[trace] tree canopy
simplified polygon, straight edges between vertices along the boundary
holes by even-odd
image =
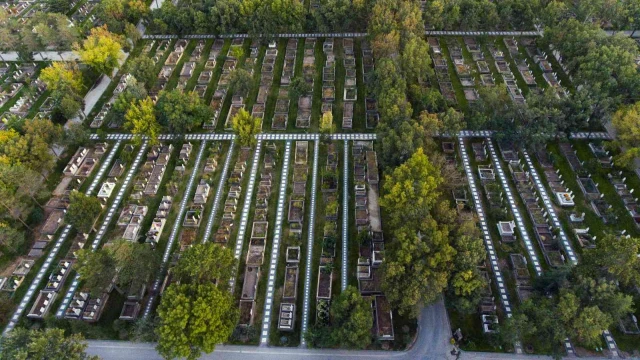
[[[99,73],[103,74],[107,76],[111,76],[113,70],[119,66],[119,62],[123,55],[121,53],[123,41],[122,37],[108,31],[106,26],[92,28],[88,37],[83,41],[81,46],[76,46],[75,49],[84,63],[90,66]]]
[[[79,231],[83,233],[89,233],[102,209],[100,201],[95,197],[86,195],[77,191],[72,191],[69,196],[70,200],[70,203],[65,216],[65,220]]]
[[[161,91],[156,102],[156,117],[161,125],[168,128],[169,131],[175,133],[186,133],[199,126],[200,126],[212,116],[212,111],[210,107],[203,103],[195,92],[182,93],[178,88],[170,91]]]
[[[0,359],[4,360],[25,359],[41,360],[50,359],[91,360],[98,360],[100,357],[87,355],[85,351],[87,347],[82,334],[73,334],[65,338],[64,330],[53,328],[48,328],[44,330],[30,330],[23,328],[16,328],[0,340],[0,344],[3,350],[0,354]]]
[[[240,109],[240,111],[233,117],[232,122],[233,129],[237,136],[238,143],[243,146],[254,146],[258,140],[254,137],[261,132],[262,126],[262,119],[252,116],[249,112],[244,109]]]

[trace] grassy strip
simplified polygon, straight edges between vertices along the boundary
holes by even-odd
[[[543,76],[543,72],[537,64],[533,60],[522,46],[518,46],[519,52],[521,57],[525,59],[529,65],[529,69],[531,70],[534,75],[538,88],[545,89],[549,87],[549,85],[546,81]]]
[[[477,68],[477,65],[473,59],[473,57],[466,46],[461,38],[457,38],[460,46],[461,46],[463,56],[465,63],[469,66],[471,74],[474,79],[476,85],[476,89],[480,83],[481,85],[481,79],[480,74]]]
[[[180,76],[180,73],[183,67],[185,62],[189,61],[190,56],[194,49],[197,43],[197,40],[189,40],[181,56],[171,74],[166,85],[165,89],[174,89],[178,84]]]
[[[344,85],[346,74],[346,70],[344,66],[344,62],[345,56],[343,46],[343,38],[335,38],[334,41],[335,67],[334,96],[335,98],[333,106],[333,115],[334,123],[336,123],[336,128],[342,130]]]
[[[246,109],[251,113],[252,108],[256,101],[260,85],[262,64],[266,53],[266,46],[260,45],[258,52],[258,56],[254,65],[253,84],[246,100],[245,98],[246,105]]]
[[[318,38],[316,42],[315,53],[315,66],[316,72],[314,80],[314,85],[312,98],[311,121],[309,130],[316,133],[319,129],[320,119],[322,115],[321,113],[322,101],[322,80],[323,68],[326,61],[326,57],[323,51],[323,46],[324,38]]]
[[[222,48],[221,49],[219,54],[216,59],[216,65],[213,72],[213,75],[210,81],[206,92],[205,93],[204,101],[207,105],[210,103],[214,93],[217,88],[217,85],[223,69],[223,65],[226,58],[226,55],[229,49],[231,41],[230,39],[226,39]],[[206,55],[208,59],[208,52]]]
[[[495,60],[492,55],[488,48],[488,47],[485,41],[481,41],[480,45],[485,57],[485,61],[486,61],[494,78],[496,85],[499,84],[503,84],[504,80],[502,76],[499,72],[495,64]]]
[[[206,228],[209,216],[213,210],[217,185],[221,180],[226,155],[230,149],[231,142],[224,141],[226,142],[220,142],[221,147],[218,153],[217,158],[218,165],[214,173],[210,173],[211,176],[208,182],[211,186],[209,195],[203,213],[202,227],[198,228],[197,235],[194,243],[202,243],[205,232],[204,228]],[[209,149],[206,150],[209,155],[203,156],[203,170],[206,163],[207,158],[212,155],[212,150],[219,143],[214,141],[209,144]],[[221,204],[218,210],[225,205]]]
[[[497,48],[503,51],[505,60],[509,65],[509,67],[515,78],[518,87],[522,92],[525,97],[530,91],[530,88],[526,83],[516,64],[516,60],[514,59],[504,43],[502,37],[495,38],[494,44]]]

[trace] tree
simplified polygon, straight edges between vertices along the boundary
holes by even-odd
[[[383,185],[383,195],[380,200],[380,205],[389,215],[389,223],[393,229],[406,224],[420,224],[429,214],[440,195],[438,188],[443,181],[439,170],[435,168],[424,153],[422,148],[418,148],[416,152],[404,163],[393,170],[391,174],[385,176],[385,181]]]
[[[23,328],[17,328],[1,339],[0,344],[3,350],[0,354],[0,360],[19,359],[31,359],[35,360],[56,359],[83,360],[99,360],[97,356],[88,356],[85,351],[87,347],[82,334],[73,334],[66,338],[62,329],[50,328],[43,330],[30,330]]]
[[[31,132],[20,135],[14,130],[9,130],[0,132],[0,162],[11,165],[20,165],[37,172],[44,178],[53,168],[55,164],[54,156],[50,152],[49,144],[39,134]]]
[[[202,125],[203,122],[208,120],[212,117],[212,112],[211,108],[203,103],[196,93],[192,92],[184,93],[177,89],[169,91],[161,91],[156,104],[156,116],[160,124],[169,128],[169,131],[173,133],[182,134],[190,131],[194,128]]]
[[[454,108],[450,107],[444,112],[437,115],[442,123],[443,131],[451,136],[456,136],[462,130],[466,127],[466,123],[464,120],[464,114],[455,110]]]
[[[593,253],[588,255],[597,266],[602,268],[617,280],[624,286],[628,286],[640,283],[640,259],[636,256],[640,251],[640,239],[633,237],[628,238],[624,236],[620,237],[611,234],[607,234],[597,239],[597,246]]]
[[[322,0],[317,8],[312,13],[314,19],[319,32],[341,32],[353,28],[353,26],[358,24],[358,20],[362,17],[362,7],[358,6],[357,2],[352,2],[348,0]]]
[[[534,335],[536,331],[535,323],[534,325],[525,314],[520,313],[516,313],[511,317],[509,317],[500,325],[498,330],[500,338],[505,345],[511,346],[517,342]]]
[[[9,294],[4,291],[0,296],[0,323],[7,323],[12,315],[14,310],[14,305]]]
[[[156,80],[157,76],[155,69],[155,64],[152,59],[147,56],[139,56],[127,62],[127,70],[138,82],[144,84],[145,88],[150,89]]]
[[[334,123],[333,122],[333,117],[332,112],[328,111],[324,113],[323,113],[321,118],[320,120],[320,124],[319,129],[321,133],[326,134],[330,134],[335,132],[336,127]]]
[[[587,346],[592,347],[599,346],[603,330],[607,329],[612,323],[611,317],[604,313],[596,306],[591,306],[583,309],[582,311],[575,320],[573,324],[573,329],[579,341]]]
[[[306,82],[303,77],[296,77],[291,80],[289,87],[288,92],[289,99],[293,101],[297,101],[300,97],[309,94],[312,90],[311,85]]]
[[[156,119],[154,104],[151,98],[148,97],[131,106],[125,115],[125,127],[131,131],[135,136],[136,141],[140,144],[142,136],[146,136],[151,144],[156,144],[161,129],[160,125]]]
[[[426,78],[432,75],[433,71],[431,65],[431,58],[429,54],[429,46],[422,37],[411,37],[406,43],[401,54],[401,66],[406,80],[409,85],[416,84],[421,84],[428,79]]]
[[[251,88],[253,84],[253,78],[251,74],[246,70],[242,68],[238,68],[233,70],[229,76],[229,87],[231,93],[246,96]]]
[[[616,138],[619,145],[625,148],[623,153],[616,158],[616,162],[624,166],[633,166],[635,158],[637,158],[640,153],[640,101],[631,105],[622,107],[612,116],[612,125],[616,130],[617,136]]]
[[[0,243],[5,249],[4,251],[15,254],[20,247],[25,243],[25,236],[24,232],[15,228],[11,226],[5,222],[0,222]]]
[[[232,333],[239,316],[237,305],[232,296],[227,290],[221,289],[210,283],[205,284],[171,284],[163,294],[158,310],[161,322],[157,330],[159,338],[157,349],[162,356],[167,359],[181,358],[196,359],[200,356],[201,352],[210,353],[214,350],[216,345],[227,340]]]
[[[96,219],[102,210],[101,202],[95,197],[86,195],[77,191],[72,191],[69,196],[70,200],[70,203],[65,216],[65,220],[79,231],[83,233],[88,233],[91,231]]]
[[[66,146],[70,147],[83,146],[90,142],[90,137],[91,133],[87,127],[81,123],[74,122],[65,128],[65,132],[63,142]]]
[[[373,325],[373,319],[370,302],[364,299],[357,288],[353,286],[349,286],[336,297],[332,302],[330,310],[331,316],[331,327],[333,331],[331,335],[334,340],[334,343],[344,347],[364,349],[371,343],[371,329]]]
[[[229,280],[233,276],[237,262],[231,250],[213,243],[203,243],[194,245],[183,252],[174,270],[176,275],[184,281],[191,283],[200,284],[216,283],[220,287],[225,287]]]
[[[65,0],[46,0],[46,4],[48,5],[48,11],[57,13],[64,14],[68,13],[71,9],[71,4],[69,1]]]
[[[83,282],[83,286],[90,290],[91,296],[99,296],[109,288],[117,275],[117,265],[113,256],[107,250],[103,249],[96,251],[89,249],[82,249],[78,251],[76,270]]]
[[[400,314],[415,317],[419,312],[419,308],[435,301],[447,285],[451,270],[451,264],[456,251],[449,243],[449,230],[447,226],[439,226],[434,220],[426,220],[417,226],[409,221],[406,226],[393,231],[391,244],[386,249],[385,260],[382,265],[382,287],[391,305],[398,310]]]
[[[139,281],[144,282],[157,272],[160,264],[159,253],[152,248],[149,244],[143,243],[133,242],[125,240],[118,240],[106,249],[113,258],[118,270],[118,283],[121,285],[128,285]]]
[[[59,90],[63,92],[70,91],[77,93],[81,91],[83,86],[82,81],[82,76],[75,62],[54,62],[40,72],[40,79],[47,85],[47,89],[53,91],[57,91]]]
[[[92,28],[88,37],[83,41],[82,46],[75,46],[75,50],[83,62],[91,67],[96,71],[107,76],[111,76],[113,70],[119,66],[119,62],[122,57],[121,53],[123,40],[121,36],[112,33],[108,31],[106,26]]]
[[[233,129],[237,136],[238,143],[242,146],[253,146],[257,143],[256,135],[261,132],[262,122],[260,118],[254,117],[247,111],[244,109],[240,109],[240,111],[236,114],[232,120]]]
[[[55,145],[63,141],[64,135],[64,130],[60,125],[54,124],[49,118],[37,117],[32,119],[25,121],[24,128],[25,136],[32,138],[36,138],[40,139],[46,143],[53,154],[59,158],[59,154],[57,153]]]

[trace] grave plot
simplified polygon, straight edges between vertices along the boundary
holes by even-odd
[[[240,317],[238,325],[243,330],[253,326],[256,319],[260,319],[259,315],[264,299],[259,289],[264,290],[265,286],[262,276],[264,260],[269,240],[269,234],[273,233],[274,218],[275,214],[274,209],[275,202],[272,195],[279,174],[277,161],[279,153],[275,143],[265,144],[265,152],[259,171],[260,176],[257,194],[253,200],[253,211],[251,226],[251,233],[246,254],[241,257],[240,274],[241,284],[236,289],[236,295],[239,299]],[[257,340],[246,336],[241,340],[245,342]]]
[[[315,66],[315,50],[316,38],[305,38],[304,51],[302,75],[304,80],[309,86],[310,89],[314,89],[314,80],[316,71]],[[296,121],[296,128],[309,128],[311,123],[311,116],[312,102],[313,98],[312,93],[308,93],[301,96],[298,100],[298,105]]]
[[[272,121],[272,130],[286,130],[288,125],[289,113],[291,101],[290,101],[288,93],[288,86],[294,76],[298,43],[297,39],[288,39],[286,49],[280,82],[280,88],[279,88]]]
[[[205,96],[207,85],[210,81],[213,75],[213,71],[204,70],[206,59],[203,55],[204,52],[208,50],[212,43],[199,40],[191,53],[189,60],[183,67],[177,88],[184,92],[185,91],[195,91],[201,99]],[[189,67],[185,66],[189,63]]]
[[[552,267],[559,267],[565,264],[566,260],[566,254],[561,246],[557,237],[554,233],[552,225],[548,218],[548,214],[541,204],[540,206],[538,194],[534,190],[530,173],[523,168],[519,161],[517,162],[512,161],[507,165],[511,174],[517,190],[525,206],[533,225],[533,232],[548,264]]]
[[[278,49],[276,48],[274,43],[273,49],[270,45],[266,50],[261,67],[260,83],[256,99],[252,109],[252,116],[257,118],[264,119],[267,101],[271,92],[271,88],[274,84],[274,71],[278,53]]]
[[[454,328],[459,327],[455,324],[468,324],[472,322],[477,324],[477,328],[471,328],[467,325],[461,328],[464,341],[483,342],[487,341],[485,335],[495,331],[495,324],[499,323],[499,317],[503,318],[511,313],[510,292],[504,284],[511,285],[510,278],[504,262],[505,253],[501,251],[496,252],[493,243],[492,224],[488,226],[485,208],[480,196],[483,192],[478,189],[471,163],[467,154],[468,145],[463,142],[459,143],[462,154],[462,163],[466,173],[460,174],[458,168],[459,164],[455,142],[442,142],[442,148],[446,161],[447,173],[454,174],[449,186],[452,190],[452,196],[456,204],[459,221],[471,221],[477,224],[482,232],[484,242],[488,257],[476,266],[485,282],[477,312],[471,315],[465,315],[450,311],[451,320]],[[486,153],[482,154],[480,150],[484,150],[484,144],[480,142],[473,142],[472,145],[475,155],[474,167],[478,163],[487,161]],[[497,307],[496,297],[500,298],[504,306],[502,309]],[[468,320],[469,317],[479,317],[479,322],[475,319]],[[479,181],[487,185],[490,180]],[[495,197],[486,196],[491,200],[495,201]],[[488,216],[492,216],[493,211],[490,211]],[[472,194],[466,193],[469,188]],[[492,280],[496,281],[495,285]]]
[[[353,114],[355,103],[358,99],[357,94],[357,79],[356,64],[354,48],[354,40],[351,38],[344,38],[342,48],[344,52],[343,62],[343,66],[345,70],[344,86],[343,91],[343,102],[342,129],[351,129],[353,126]]]
[[[469,37],[463,37],[464,48],[462,50],[466,62],[470,62],[471,73],[474,75],[475,82],[478,82],[484,86],[495,86],[495,80],[487,63],[484,54],[480,45],[475,38]],[[465,89],[465,95],[468,101],[475,101],[471,93],[467,97],[467,92]]]
[[[433,62],[438,83],[441,92],[446,101],[450,104],[456,104],[457,100],[455,92],[449,72],[447,60],[444,56],[443,51],[438,38],[429,37],[428,42],[430,46],[431,57]]]
[[[376,127],[379,121],[379,115],[377,107],[377,102],[373,93],[367,89],[367,93],[364,99],[365,103],[366,129],[372,129]],[[373,76],[375,67],[373,55],[368,42],[362,40],[362,67],[364,83],[369,83]]]
[[[10,117],[24,118],[30,112],[32,107],[46,90],[46,86],[37,77],[43,65],[34,63],[22,63],[20,64],[4,65],[0,67],[0,73],[3,73],[3,79],[0,83],[0,117],[3,119]],[[2,124],[3,129],[5,124]]]
[[[227,180],[227,186],[226,199],[224,205],[222,217],[214,228],[217,229],[214,234],[214,242],[222,245],[226,245],[234,232],[236,227],[236,215],[238,208],[238,203],[241,199],[242,189],[245,182],[245,174],[247,170],[248,160],[251,155],[251,148],[241,148],[235,161],[234,166]]]
[[[479,97],[475,88],[476,83],[473,75],[471,66],[465,60],[463,54],[463,50],[456,38],[447,38],[448,43],[447,44],[450,57],[457,75],[463,88],[465,99],[469,102],[476,101]]]
[[[326,59],[323,67],[322,80],[322,88],[321,92],[322,104],[321,110],[322,114],[333,111],[333,104],[335,100],[335,92],[336,70],[334,47],[334,38],[328,38],[324,40],[323,47],[323,51]]]
[[[553,200],[560,206],[569,208],[575,206],[574,196],[572,191],[571,191],[565,186],[565,182],[557,169],[555,169],[552,158],[546,149],[539,149],[535,154],[543,170],[545,177],[547,183],[553,193]]]
[[[295,75],[295,67],[297,52],[298,44],[298,40],[294,38],[287,39],[287,42],[285,55],[285,59],[280,80],[280,85],[285,87],[290,84]]]
[[[599,184],[594,181],[590,173],[583,167],[583,163],[579,159],[576,152],[571,144],[567,143],[561,143],[559,146],[561,152],[577,175],[577,182],[585,198],[591,206],[591,210],[607,225],[616,221],[617,217],[613,211],[613,206],[608,203],[604,198],[604,194],[601,193],[599,189]]]
[[[523,38],[521,42],[525,49],[526,54],[533,59],[533,64],[530,65],[538,68],[542,74],[542,77],[547,86],[554,88],[562,97],[568,95],[567,91],[563,86],[558,78],[557,74],[552,67],[551,63],[548,58],[547,54],[538,47],[535,38]]]
[[[17,2],[3,2],[0,8],[4,10],[10,18],[13,17],[18,18],[22,16],[32,4],[32,1],[21,1]]]
[[[188,44],[188,40],[180,39],[175,42],[173,49],[165,60],[164,65],[161,70],[155,85],[150,92],[150,96],[153,98],[157,98],[158,93],[163,90],[171,90],[170,79],[174,78],[173,74],[175,69],[181,61],[184,53]]]
[[[105,308],[110,292],[114,289],[116,279],[106,288],[96,296],[91,296],[84,288],[79,287],[81,280],[77,274],[70,285],[63,285],[65,294],[61,304],[56,313],[56,318],[63,318],[81,320],[88,322],[97,322]],[[103,217],[97,220],[103,222],[91,244],[90,249],[95,252],[106,235],[108,239],[112,239],[111,233],[117,233],[117,229],[113,229],[112,221],[127,191],[132,178],[138,169],[138,165],[142,162],[148,144],[144,143],[136,154],[124,180],[120,183],[117,178],[107,178],[99,188],[97,195],[107,209]],[[123,154],[134,152],[135,148],[128,144],[123,150]],[[120,186],[113,200],[109,200],[117,186]],[[98,189],[98,183],[94,183],[90,189]],[[126,158],[132,158],[127,154]]]
[[[95,26],[100,26],[102,22],[94,15],[101,0],[89,0],[78,7],[76,11],[71,15],[71,19],[77,24],[80,24],[89,21]],[[73,4],[72,8],[76,6]]]
[[[123,119],[121,118],[116,118],[114,114],[110,110],[120,94],[124,92],[133,78],[130,74],[125,74],[119,78],[116,86],[113,91],[112,96],[103,104],[101,109],[95,116],[88,127],[96,129],[101,128],[106,120],[110,129],[116,129],[122,127]]]
[[[231,99],[231,104],[226,119],[224,128],[227,130],[233,130],[233,119],[241,110],[245,108],[246,99],[249,94],[249,88],[245,91],[236,91]],[[247,71],[252,77],[254,73],[254,68],[257,61],[258,51],[258,43],[253,41],[250,47],[250,53],[248,57],[244,58],[243,69]],[[242,46],[241,42],[238,46]]]
[[[487,46],[492,57],[493,57],[495,66],[507,87],[507,91],[512,99],[514,101],[518,103],[524,103],[525,99],[521,89],[519,88],[515,77],[510,68],[510,64],[504,53],[496,43],[494,43]]]
[[[373,143],[368,141],[354,141],[352,149],[355,191],[355,218],[357,234],[357,238],[360,242],[358,248],[357,277],[359,291],[364,296],[369,296],[372,303],[372,310],[374,314],[374,321],[372,332],[378,341],[393,341],[395,335],[390,307],[380,287],[381,281],[380,267],[384,260],[384,241],[379,203],[379,173],[376,152],[373,147]]]
[[[229,78],[231,73],[236,67],[238,60],[232,55],[236,50],[232,50],[241,46],[242,42],[241,40],[239,45],[237,39],[233,39],[232,44],[229,48],[223,64],[222,65],[222,72],[218,80],[218,84],[210,102],[210,106],[213,111],[213,114],[211,119],[203,124],[203,128],[209,130],[215,129],[226,99],[229,85]],[[209,56],[209,59],[216,57],[223,47],[223,41],[215,41]],[[235,101],[243,102],[239,98]]]
[[[509,64],[513,73],[517,73],[517,77],[521,78],[521,88],[526,93],[531,89],[537,87],[536,79],[526,58],[519,53],[518,40],[514,37],[502,39],[502,44],[507,50]]]
[[[305,250],[303,230],[309,225],[306,223],[308,203],[309,157],[313,155],[313,151],[309,149],[310,141],[297,141],[295,144],[293,169],[290,185],[287,189],[289,195],[286,224],[283,229],[283,249],[276,256],[285,258],[285,262],[280,261],[278,266],[276,280],[277,289],[274,300],[274,308],[279,311],[278,316],[277,331],[273,331],[276,323],[272,324],[270,337],[273,344],[282,336],[287,336],[286,332],[295,332],[290,340],[298,341],[301,337],[294,334],[299,332],[300,305],[299,280],[304,263],[300,263],[301,255]]]

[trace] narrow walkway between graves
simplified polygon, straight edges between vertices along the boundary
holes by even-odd
[[[207,223],[204,236],[202,242],[205,243],[209,241],[217,212],[225,186],[227,179],[228,171],[233,153],[235,149],[235,140],[232,140],[227,153],[223,167],[222,173],[217,187],[213,206],[210,213]]]

